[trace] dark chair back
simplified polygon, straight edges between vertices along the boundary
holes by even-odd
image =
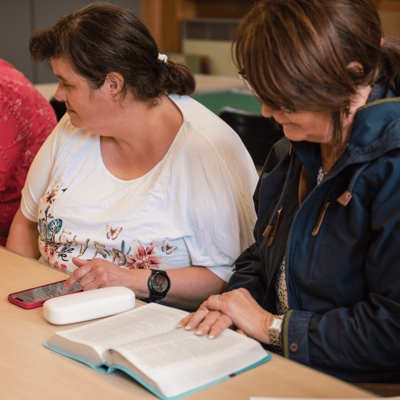
[[[273,118],[265,118],[260,114],[237,109],[230,107],[223,107],[218,116],[234,129],[241,138],[245,146],[249,152],[256,166],[263,166],[271,148],[279,139],[283,137],[283,132],[281,127],[275,122]]]
[[[362,389],[366,390],[375,394],[382,397],[395,397],[400,396],[400,383],[354,383],[354,385],[359,387]]]
[[[60,120],[66,112],[66,107],[64,102],[61,102],[57,101],[53,96],[50,100],[50,104],[51,104],[55,112],[57,119],[57,121],[61,121]]]

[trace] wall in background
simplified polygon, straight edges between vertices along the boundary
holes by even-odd
[[[237,0],[229,1],[218,0],[207,2],[196,2],[192,0],[110,0],[141,14],[151,29],[162,51],[180,51],[189,54],[209,55],[211,66],[211,72],[218,75],[237,75],[231,59],[231,40],[183,38],[181,30],[183,20],[195,18],[229,18],[237,18],[244,14],[251,5],[252,0],[241,1]],[[78,9],[91,2],[91,0],[0,0],[0,57],[7,60],[20,70],[34,83],[44,83],[57,81],[52,72],[42,65],[38,65],[31,62],[28,49],[28,42],[30,37],[35,31],[52,25],[61,16],[71,11]],[[400,0],[376,0],[386,36],[400,36]]]
[[[391,36],[400,37],[400,11],[381,11],[379,12],[385,36]]]
[[[256,0],[142,0],[141,5],[141,15],[155,38],[162,52],[182,52],[182,20],[198,18],[226,18],[241,18]]]
[[[206,55],[209,59],[211,75],[237,76],[237,70],[232,61],[231,54],[231,41],[205,40],[201,40],[185,39],[183,42],[182,49],[184,54]]]
[[[400,11],[400,0],[373,0],[378,9],[378,10],[383,11],[392,11],[390,12],[396,11]]]
[[[92,2],[92,0],[0,0],[0,58],[7,60],[23,73],[28,79],[34,83],[42,83],[57,82],[57,78],[43,65],[34,63],[30,60],[29,49],[29,39],[35,31],[46,28],[54,24],[59,17],[70,12],[80,8]],[[117,3],[139,14],[141,10],[141,0],[108,0],[111,2]]]
[[[181,29],[182,51],[185,54],[193,54],[207,57],[209,61],[210,73],[216,75],[237,76],[237,71],[232,61],[231,52],[232,42],[238,25],[241,19],[237,18],[195,18],[193,19],[186,19],[181,22]]]

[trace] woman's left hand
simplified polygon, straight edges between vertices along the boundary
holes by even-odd
[[[257,340],[264,343],[269,344],[269,327],[273,319],[273,315],[262,308],[254,299],[246,289],[237,289],[223,294],[210,296],[200,307],[196,312],[189,314],[186,318],[182,320],[179,326],[187,330],[192,330],[196,329],[196,334],[200,336],[207,334],[209,338],[215,338],[219,336],[223,330],[229,328],[232,324],[242,333]]]

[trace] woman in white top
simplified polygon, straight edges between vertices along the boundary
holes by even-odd
[[[237,135],[215,115],[186,95],[191,94],[195,86],[194,77],[186,67],[167,61],[166,57],[158,53],[157,45],[146,27],[132,12],[114,5],[95,3],[63,17],[51,28],[38,32],[31,38],[30,51],[35,61],[48,61],[60,81],[56,94],[56,99],[66,103],[67,113],[42,147],[31,168],[23,192],[21,207],[12,224],[7,247],[27,256],[44,259],[51,265],[72,274],[67,281],[66,288],[79,281],[85,291],[108,286],[126,286],[132,289],[138,298],[149,299],[192,310],[211,294],[223,292],[230,277],[235,259],[253,240],[252,229],[255,219],[252,202],[257,176],[252,160]]]

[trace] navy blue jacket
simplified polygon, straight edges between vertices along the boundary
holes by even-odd
[[[283,352],[286,357],[342,379],[353,382],[375,381],[400,374],[400,99],[378,87],[374,87],[367,104],[359,109],[355,116],[350,141],[345,151],[320,185],[316,185],[317,172],[321,164],[319,144],[307,142],[290,142],[285,137],[275,145],[264,166],[254,198],[258,219],[254,230],[256,242],[236,260],[236,271],[230,280],[228,290],[245,287],[264,309],[276,314],[276,296],[274,281],[277,270],[286,254],[286,277],[289,307],[283,326]],[[299,180],[303,165],[309,174],[311,191],[299,206]]]

